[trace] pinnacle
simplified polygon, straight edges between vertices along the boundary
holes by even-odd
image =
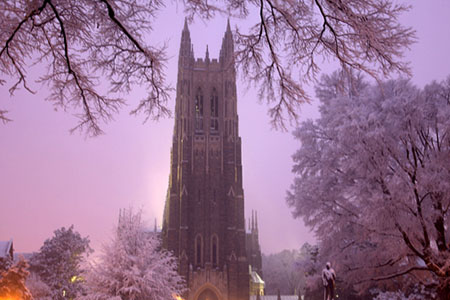
[[[189,31],[187,19],[187,17],[185,17],[185,19],[183,31]]]

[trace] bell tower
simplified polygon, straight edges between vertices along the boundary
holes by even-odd
[[[247,259],[244,208],[244,197],[242,183],[241,138],[239,138],[233,38],[229,22],[222,40],[222,45],[218,59],[210,59],[207,46],[204,58],[195,59],[187,22],[185,22],[182,34],[179,56],[174,129],[169,184],[164,212],[162,238],[164,247],[174,253],[179,258],[179,273],[185,277],[189,291],[183,298],[190,300],[249,300],[249,264]]]

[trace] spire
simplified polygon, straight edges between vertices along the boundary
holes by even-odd
[[[185,18],[184,26],[182,32],[182,41],[183,39],[183,38],[188,37],[190,41],[190,32],[189,30],[187,18]]]
[[[208,44],[206,47],[206,52],[205,61],[209,61],[209,55]]]
[[[257,212],[255,209],[255,229],[257,233],[258,231],[258,225],[257,216]]]
[[[185,17],[185,19],[183,31],[189,31],[187,19],[187,17]]]
[[[254,210],[252,210],[252,224],[251,231],[253,232],[255,228],[255,223]]]
[[[191,40],[190,38],[190,34],[188,26],[187,18],[185,18],[184,27],[182,31],[180,48],[179,59],[179,63],[184,60],[182,59],[188,59],[188,60],[193,57]]]
[[[228,63],[233,61],[234,54],[234,50],[233,37],[230,24],[230,20],[228,18],[227,22],[227,26],[226,31],[223,37],[222,44],[220,52],[220,60],[224,63]]]
[[[155,218],[154,229],[155,234],[157,231],[157,219]]]

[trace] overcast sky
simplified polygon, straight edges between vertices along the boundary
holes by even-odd
[[[53,235],[55,229],[73,224],[83,236],[89,236],[93,247],[97,249],[109,239],[120,209],[129,207],[142,208],[149,227],[153,228],[155,217],[160,227],[168,181],[172,133],[174,120],[170,118],[142,124],[143,116],[137,118],[127,115],[132,107],[126,108],[112,123],[103,126],[106,135],[87,139],[79,133],[70,135],[69,131],[77,122],[70,112],[55,111],[51,104],[45,101],[47,88],[34,83],[35,95],[20,90],[14,97],[9,97],[8,86],[0,86],[0,108],[10,110],[9,117],[15,120],[5,125],[0,123],[0,241],[12,238],[17,252],[37,251],[45,240]],[[313,236],[300,220],[294,220],[285,202],[285,194],[293,179],[291,156],[300,145],[293,139],[290,127],[288,132],[281,132],[271,129],[266,106],[258,103],[255,91],[245,89],[242,78],[238,78],[238,112],[240,120],[240,135],[242,139],[243,173],[246,218],[251,217],[251,210],[257,210],[260,230],[260,242],[263,253],[271,253],[286,249],[298,248],[306,241],[314,243]],[[443,80],[450,72],[450,1],[444,0],[417,1],[410,1],[414,9],[402,17],[402,22],[417,29],[418,43],[405,53],[414,73],[413,81],[421,87],[433,80]],[[160,14],[153,35],[148,38],[159,43],[167,42],[169,58],[167,77],[172,86],[176,86],[177,59],[184,16],[181,8],[170,6]],[[191,36],[196,57],[203,57],[208,43],[210,58],[217,58],[226,24],[226,17],[214,19],[210,24],[199,21],[190,25]],[[303,106],[302,119],[317,117],[317,103]],[[136,100],[140,99],[143,91],[135,90],[129,97]],[[334,71],[334,64],[324,67],[324,73]],[[241,21],[231,19],[232,28]],[[174,93],[169,106],[174,108]],[[38,68],[32,71],[39,74]],[[312,85],[308,90],[313,91]]]

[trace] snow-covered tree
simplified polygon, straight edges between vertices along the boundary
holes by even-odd
[[[82,272],[80,265],[87,255],[92,251],[89,245],[89,239],[86,237],[82,237],[79,233],[75,231],[73,225],[67,229],[63,227],[54,231],[54,235],[51,239],[47,239],[39,251],[30,258],[31,271],[37,274],[44,283],[50,288],[51,294],[51,298],[56,300],[58,299],[73,298],[83,291],[79,277]]]
[[[298,262],[298,271],[304,275],[303,286],[303,294],[306,299],[323,299],[324,293],[324,289],[322,275],[322,271],[330,258],[322,255],[318,245],[310,245],[309,243],[305,243],[300,249],[301,257]],[[338,274],[336,281],[335,295],[336,299],[356,300],[361,299],[368,299],[371,295],[368,293],[358,295],[354,289],[352,284],[347,282]]]
[[[4,271],[0,274],[0,299],[12,299],[31,300],[32,298],[30,291],[26,288],[25,281],[29,274],[28,270],[29,264],[22,258],[11,266],[8,270]]]
[[[295,293],[303,292],[304,286],[304,274],[300,268],[299,265],[302,258],[299,250],[284,250],[280,252],[268,255],[262,254],[262,262],[265,285],[265,293],[271,295],[275,295],[278,290],[284,295],[292,295]]]
[[[115,230],[113,239],[110,244],[105,245],[101,256],[86,275],[86,282],[88,290],[87,295],[79,299],[88,299],[102,300],[110,299],[133,300],[142,300],[146,299],[161,300],[174,299],[174,295],[181,295],[184,290],[184,282],[182,278],[177,272],[177,263],[175,258],[168,252],[161,248],[159,238],[153,233],[146,230],[142,221],[140,212],[134,213],[131,209],[123,211],[120,215],[118,224]]]
[[[95,135],[101,133],[100,122],[108,121],[126,102],[123,95],[137,86],[147,87],[148,94],[132,112],[145,112],[148,117],[155,118],[169,113],[167,105],[169,87],[165,79],[164,67],[167,61],[165,45],[150,44],[155,17],[168,1],[160,0],[80,0],[76,1],[60,0],[2,0],[0,4],[0,74],[14,80],[9,91],[13,93],[19,86],[31,91],[28,83],[27,68],[35,62],[47,65],[46,71],[39,80],[51,86],[50,100],[58,107],[74,109],[80,119],[76,128],[84,128],[88,134]],[[284,1],[264,0],[259,1],[241,0],[177,0],[189,17],[212,18],[217,14],[232,15],[236,20],[254,18],[255,22],[248,31],[236,30],[236,61],[245,78],[260,87],[260,92],[271,106],[270,114],[275,125],[283,125],[286,117],[297,119],[298,106],[309,99],[301,84],[315,79],[321,68],[317,63],[318,57],[336,58],[345,69],[358,69],[376,77],[393,72],[409,72],[408,68],[401,60],[403,49],[412,43],[414,35],[413,31],[400,25],[397,17],[409,7],[386,0],[288,0]],[[109,82],[111,86],[108,93],[101,92],[98,82]],[[0,109],[0,120],[7,120],[6,111]]]
[[[371,292],[376,295],[372,300],[428,300],[436,298],[436,293],[428,289],[424,285],[416,284],[409,288],[407,292],[402,290],[392,291],[385,291],[381,292],[377,289],[373,289]],[[450,295],[447,295],[447,299],[448,297]]]
[[[336,73],[331,76],[325,76],[317,89],[317,95],[321,102],[319,120],[304,122],[295,133],[302,145],[294,155],[293,173],[297,174],[287,199],[297,217],[302,217],[306,224],[312,227],[320,241],[321,255],[328,256],[338,274],[362,290],[376,283],[384,289],[397,289],[408,281],[429,287],[435,284],[442,300],[450,295],[450,232],[449,228],[450,182],[450,77],[442,83],[433,82],[421,91],[406,80],[389,81],[381,84],[381,88],[365,83],[359,75],[351,80]],[[347,87],[342,88],[342,82],[347,83]]]
[[[25,283],[33,298],[33,300],[51,300],[51,291],[47,284],[44,283],[37,274],[33,273],[31,273],[27,278]]]

